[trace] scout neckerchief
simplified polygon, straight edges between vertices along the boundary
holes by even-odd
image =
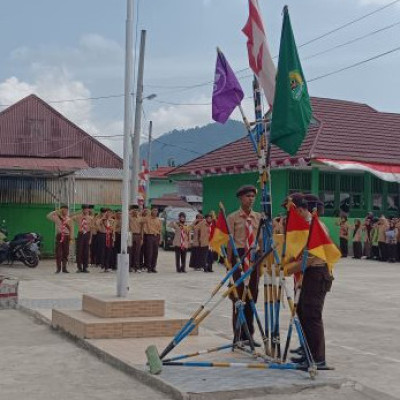
[[[59,218],[61,223],[60,231],[61,235],[60,239],[60,243],[63,243],[65,238],[66,230],[68,229],[67,225],[68,219],[68,217],[61,217],[59,214]]]
[[[84,235],[85,234],[88,232],[88,222],[85,215],[84,215],[82,219],[81,220],[81,231]]]
[[[104,224],[105,225],[106,233],[106,247],[109,248],[112,246],[111,241],[111,225],[109,220],[107,219]]]
[[[253,228],[252,221],[249,214],[249,216],[246,216],[245,229],[246,234],[246,238],[245,249],[244,249],[246,256],[243,263],[244,271],[245,272],[249,269],[250,265],[250,249],[253,245],[255,240],[255,237]]]
[[[185,228],[184,224],[180,223],[179,222],[180,234],[180,249],[183,250],[186,248],[185,241]]]

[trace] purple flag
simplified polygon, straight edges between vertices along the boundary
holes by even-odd
[[[213,91],[212,100],[212,117],[216,122],[225,123],[228,119],[234,110],[241,102],[244,96],[243,91],[233,71],[224,56],[222,52],[218,50]]]

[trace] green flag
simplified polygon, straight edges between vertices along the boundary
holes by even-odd
[[[294,38],[287,6],[284,6],[284,12],[283,23],[281,37],[275,95],[272,113],[271,130],[271,143],[275,145],[291,155],[295,155],[300,147],[306,135],[312,114],[312,111],[306,83],[303,73]]]

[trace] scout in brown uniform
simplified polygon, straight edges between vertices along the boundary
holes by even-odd
[[[115,217],[113,235],[113,253],[111,267],[114,270],[118,269],[117,268],[117,255],[122,252],[121,251],[121,223],[122,225],[121,216],[121,212],[122,211],[118,210],[115,213]]]
[[[198,232],[199,239],[198,237],[199,245],[199,262],[201,267],[203,268],[204,272],[213,272],[212,268],[213,258],[213,252],[209,249],[211,231],[212,229],[212,217],[209,213],[199,225]]]
[[[240,201],[240,209],[228,216],[227,221],[230,231],[233,236],[240,258],[244,255],[249,244],[250,237],[255,238],[261,218],[261,214],[252,210],[257,191],[255,187],[250,185],[240,187],[236,194]],[[259,269],[254,269],[250,276],[249,287],[255,303],[257,302],[259,277]],[[245,303],[244,312],[248,327],[251,335],[254,335],[253,313],[249,303]],[[236,264],[235,263],[231,247],[228,245],[228,256],[232,265]],[[235,304],[233,304],[233,330],[235,333],[236,322],[237,314],[236,316]],[[233,276],[235,281],[239,279],[241,275],[241,271],[237,270]],[[243,289],[243,283],[238,288],[238,293],[240,299],[242,297]],[[242,340],[248,338],[242,337]]]
[[[380,217],[377,225],[378,229],[378,238],[379,256],[381,261],[387,261],[386,242],[386,231],[389,225],[387,220],[384,215],[380,215],[382,216]]]
[[[203,214],[199,213],[196,216],[196,218],[192,224],[192,232],[193,230],[192,242],[190,248],[190,255],[189,268],[194,268],[197,272],[200,268],[199,257],[199,223],[204,220],[203,219]]]
[[[93,218],[90,214],[90,209],[89,205],[82,205],[82,212],[70,218],[77,224],[78,228],[78,234],[76,240],[76,250],[77,272],[81,272],[88,273],[89,257],[90,244],[91,236],[91,227]]]
[[[323,308],[326,295],[331,289],[333,279],[324,260],[314,256],[309,255],[307,259],[307,266],[304,273],[301,290],[300,300],[298,306],[298,315],[310,350],[317,367],[323,367],[326,365],[325,358],[325,344],[324,327],[322,317]],[[300,214],[307,220],[311,219],[310,212],[317,207],[319,216],[323,214],[323,204],[316,196],[310,195],[305,195],[302,202],[307,204],[308,210],[303,206],[298,208]],[[285,268],[285,274],[289,275],[301,271],[302,264],[302,260],[298,261]],[[308,367],[304,351],[299,350],[300,358],[292,358],[292,361]]]
[[[160,241],[161,231],[161,227],[162,227],[160,219],[158,217],[158,210],[156,207],[152,207],[151,211],[151,215],[144,220],[144,258],[145,266],[150,274],[151,272],[155,273],[157,272],[156,268],[158,255],[158,250]]]
[[[143,239],[142,237],[143,233],[143,224],[142,217],[139,216],[138,211],[138,207],[139,206],[135,205],[130,206],[129,225],[129,229],[131,233],[132,238],[132,242],[130,250],[130,272],[141,272],[140,267],[140,262],[141,250]]]
[[[189,264],[189,267],[198,270],[202,267],[201,264],[199,256],[199,225],[203,220],[203,215],[200,213],[198,213],[195,220],[192,225],[193,237],[191,245],[191,252]]]
[[[105,210],[104,208],[101,208],[99,213],[94,214],[93,217],[91,225],[91,234],[90,255],[90,262],[92,266],[99,267],[100,263],[99,259],[98,240],[97,229],[98,225],[98,221],[101,217]]]
[[[56,264],[57,266],[56,273],[61,273],[61,269],[63,273],[68,273],[67,266],[68,259],[69,253],[69,248],[71,237],[73,230],[72,221],[68,215],[68,205],[61,205],[60,209],[49,213],[47,216],[47,218],[55,223],[56,233]]]
[[[173,245],[175,252],[176,273],[186,273],[186,257],[190,239],[190,232],[191,228],[186,225],[186,215],[184,212],[180,212],[178,218],[180,219],[176,222],[174,221],[169,223],[168,226],[173,228],[175,231],[173,242]]]
[[[145,270],[144,252],[145,252],[145,240],[144,223],[147,217],[148,218],[150,216],[150,212],[148,208],[144,207],[140,215],[142,220],[142,241],[140,255],[140,268],[141,270]]]
[[[104,272],[108,272],[111,266],[112,260],[111,260],[113,252],[113,237],[114,221],[111,217],[112,212],[110,209],[106,209],[102,216],[97,220],[98,242],[99,262],[101,266],[104,270]]]

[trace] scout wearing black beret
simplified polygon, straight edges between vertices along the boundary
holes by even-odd
[[[257,194],[257,190],[255,186],[251,185],[244,185],[237,190],[236,195],[238,197],[240,197],[249,193],[254,193],[255,195]]]

